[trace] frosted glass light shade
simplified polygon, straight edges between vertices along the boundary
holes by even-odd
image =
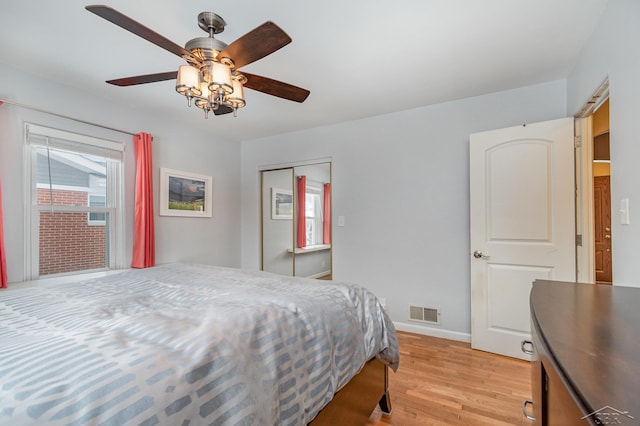
[[[181,94],[189,97],[193,96],[197,96],[201,95],[199,70],[193,66],[187,65],[179,66],[176,82],[176,91]]]
[[[232,93],[233,89],[230,67],[225,64],[217,62],[213,62],[211,69],[211,81],[209,84],[209,90],[214,93],[221,91],[225,94]]]
[[[237,109],[245,106],[246,102],[244,96],[243,85],[241,81],[237,78],[233,78],[232,83],[233,88],[233,92],[227,96],[227,101],[232,107]]]
[[[195,103],[196,106],[203,109],[207,108],[210,106],[209,97],[211,92],[209,91],[207,82],[202,81],[204,82],[200,82],[200,85],[201,95],[196,98]]]

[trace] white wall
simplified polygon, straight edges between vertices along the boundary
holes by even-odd
[[[430,334],[465,339],[470,334],[468,141],[470,133],[563,117],[566,110],[566,84],[563,80],[330,126],[246,142],[242,146],[242,267],[259,269],[260,220],[259,169],[263,166],[329,158],[333,161],[332,184],[333,206],[333,279],[360,283],[370,288],[377,296],[386,298],[388,310],[396,323],[407,323],[408,303],[441,308],[442,326],[429,330]],[[345,227],[337,227],[337,216],[345,216]]]
[[[153,134],[154,184],[158,188],[160,166],[213,176],[213,219],[170,217],[158,217],[158,193],[154,194],[156,203],[156,262],[163,263],[182,260],[230,266],[239,266],[240,252],[239,236],[240,147],[238,143],[215,139],[211,134],[192,131],[168,117],[157,116],[121,105],[116,105],[69,87],[65,87],[0,65],[0,81],[12,83],[3,85],[0,98],[33,106],[52,112],[102,124],[110,127],[132,131],[144,131]],[[131,136],[102,129],[46,114],[5,104],[0,107],[0,175],[2,180],[5,241],[9,282],[24,280],[24,210],[23,195],[26,183],[23,178],[23,122],[30,122],[110,139],[125,142],[126,228],[126,260],[128,265],[131,261],[133,217],[133,185],[135,177],[135,159]]]
[[[610,87],[610,116],[612,229],[613,278],[614,284],[634,286],[640,286],[640,263],[637,258],[640,250],[640,143],[638,135],[640,131],[640,21],[640,3],[636,0],[610,0],[604,15],[598,27],[581,53],[574,69],[567,80],[568,92],[568,102],[567,111],[571,116],[581,108],[608,75]],[[622,225],[618,214],[620,200],[628,197],[630,201],[630,225]]]

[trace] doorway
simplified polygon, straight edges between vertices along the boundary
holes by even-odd
[[[577,271],[578,281],[582,282],[604,284],[612,284],[613,280],[612,255],[611,194],[611,176],[609,107],[610,103],[608,85],[608,81],[605,81],[576,116],[576,177],[577,191],[576,195]]]
[[[594,271],[596,284],[612,284],[611,211],[610,166],[609,110],[609,98],[594,111],[592,120],[593,146],[593,200],[594,222]]]

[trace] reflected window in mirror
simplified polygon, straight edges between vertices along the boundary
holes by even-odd
[[[319,245],[323,243],[323,190],[321,186],[315,186],[313,182],[307,185],[305,201],[306,243],[307,246]]]

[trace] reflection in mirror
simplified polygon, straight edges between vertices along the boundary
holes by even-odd
[[[295,240],[294,271],[295,276],[300,276],[325,279],[331,279],[331,163],[326,163],[294,167],[295,180],[294,203]]]
[[[293,254],[286,249],[292,247],[293,237],[293,168],[286,169],[262,171],[262,181],[262,270],[288,276],[293,276]]]
[[[331,254],[331,163],[322,163],[275,170],[266,170],[261,172],[262,188],[261,218],[262,222],[262,270],[289,276],[300,276],[325,279],[331,279],[332,269]]]

